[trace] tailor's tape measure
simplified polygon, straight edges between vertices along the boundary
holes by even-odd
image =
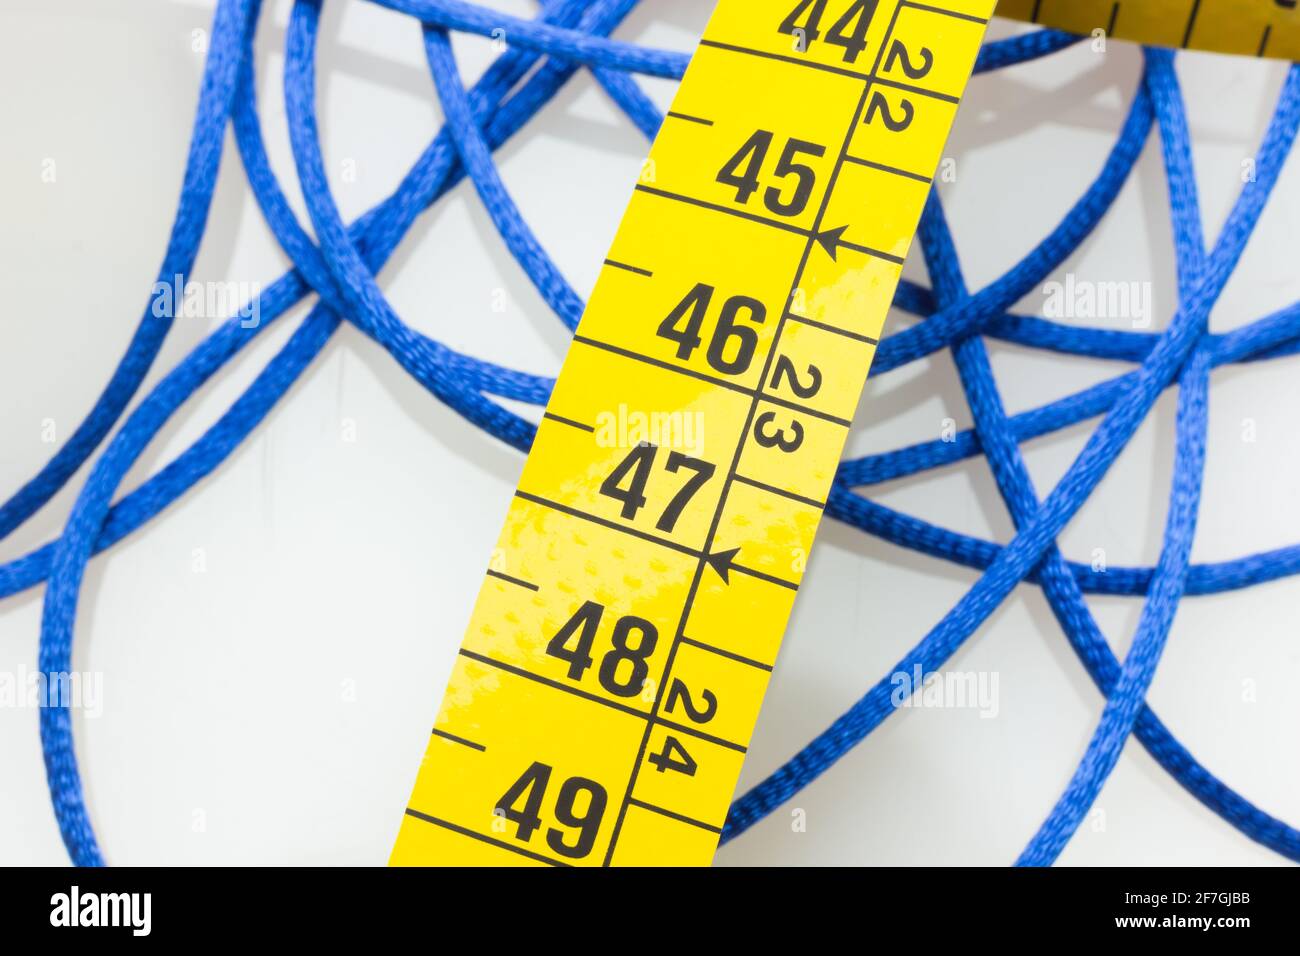
[[[1000,0],[996,14],[1086,35],[1100,29],[1110,36],[1154,45],[1295,60],[1300,60],[1300,11],[1297,0]]]
[[[391,859],[394,864],[704,865],[711,861],[840,453],[936,167],[995,0],[720,0],[658,137],[572,345],[528,460],[446,693]],[[1095,29],[1143,42],[1300,59],[1300,19],[1293,0],[1002,0],[998,13],[1085,34]]]
[[[721,0],[676,95],[575,336],[528,460],[446,693],[390,862],[396,864],[702,865],[711,862],[818,522],[928,190],[995,0]]]
[[[390,861],[395,864],[689,865],[711,861],[847,432],[935,170],[995,0],[720,0],[655,144],[564,365],[528,460],[455,667]],[[998,13],[1084,34],[1097,30],[1141,42],[1300,59],[1300,16],[1290,0],[1002,0]]]

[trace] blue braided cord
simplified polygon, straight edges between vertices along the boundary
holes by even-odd
[[[1300,67],[1292,67],[1258,156],[1258,178],[1244,187],[1225,224],[1216,247],[1171,322],[1137,372],[1130,390],[1118,397],[1067,472],[1040,507],[1019,528],[1013,541],[1002,549],[973,588],[890,673],[931,673],[939,668],[1042,559],[1046,549],[1100,481],[1169,380],[1179,371],[1203,333],[1204,319],[1236,265],[1292,145],[1300,118]],[[853,707],[776,772],[734,802],[722,840],[734,838],[827,769],[893,712],[891,675],[887,675]]]
[[[1041,29],[1031,33],[1018,35],[1003,40],[984,43],[973,68],[976,74],[1002,69],[1057,52],[1082,41],[1083,37],[1053,29]]]
[[[1132,170],[1147,139],[1153,120],[1149,97],[1143,87],[1138,91],[1120,134],[1099,175],[1053,231],[1012,268],[972,298],[967,307],[957,310],[938,309],[925,321],[890,336],[879,345],[871,373],[879,375],[939,350],[959,338],[975,332],[985,323],[999,317],[1031,291],[1069,256],[1094,229],[1111,206]]]
[[[985,324],[982,331],[986,336],[1030,347],[1075,355],[1141,363],[1154,345],[1159,333],[1094,328],[1063,324],[1040,318],[1009,313]],[[1227,333],[1207,333],[1205,339],[1217,365],[1229,362],[1254,361],[1294,354],[1300,347],[1300,340],[1264,346],[1255,341],[1260,335],[1273,336],[1278,330],[1264,331],[1272,322],[1260,320]],[[931,317],[935,308],[931,291],[903,278],[893,303],[895,308],[925,318]],[[1293,315],[1297,306],[1293,305],[1270,316]]]
[[[97,461],[74,506],[62,538],[48,546],[49,580],[42,616],[40,666],[46,674],[70,670],[71,643],[81,579],[98,528],[103,528],[110,495],[140,453],[179,405],[270,322],[250,331],[231,319],[200,345],[152,391]],[[176,484],[192,472],[216,467],[211,455],[225,456],[264,415],[323,346],[338,321],[319,305],[240,400],[193,448],[155,478],[161,480],[155,494],[180,494]],[[104,864],[86,809],[72,742],[70,714],[66,706],[43,707],[40,725],[52,803],[69,856],[78,866]],[[529,113],[514,117],[503,106],[496,118],[504,129],[517,128],[557,90],[571,70],[540,71],[529,84],[545,92],[530,99],[518,93],[516,99]],[[266,314],[279,316],[304,294],[297,273],[290,273],[265,293]],[[504,93],[518,75],[502,77],[494,93]],[[455,158],[451,151],[435,154],[448,167]],[[401,206],[391,201],[379,207],[378,214]],[[616,6],[608,0],[591,5],[603,10]],[[400,237],[392,236],[386,252],[391,252]],[[189,456],[188,469],[174,468]],[[365,220],[373,223],[383,217],[374,213]]]
[[[575,330],[585,307],[582,300],[565,279],[522,218],[497,171],[489,147],[483,140],[463,88],[448,36],[442,27],[432,27],[424,31],[426,55],[445,114],[446,123],[456,143],[457,149],[483,202],[508,249],[533,282],[542,297],[571,330]]]
[[[936,526],[916,517],[901,513],[835,485],[828,496],[827,515],[900,547],[977,570],[987,570],[1000,556],[1003,546]],[[1192,566],[1185,595],[1200,596],[1236,590],[1300,573],[1300,546],[1293,545],[1225,562]],[[1145,595],[1149,589],[1154,568],[1109,566],[1104,572],[1073,561],[1066,564],[1085,593],[1131,596]],[[1027,583],[1042,583],[1036,570],[1024,578]]]
[[[253,92],[255,88],[251,65],[247,66],[234,117],[235,132],[250,184],[274,234],[310,287],[316,288],[335,311],[346,311],[346,302],[318,249],[299,224],[271,170],[262,140]],[[377,269],[427,205],[461,180],[463,173],[448,135],[438,135],[389,199],[369,215],[376,215],[376,236],[367,228],[358,233],[357,249],[369,268]],[[448,366],[474,389],[535,404],[546,403],[555,380],[519,372],[454,352],[409,329],[407,334],[422,340],[422,351]],[[518,81],[538,58],[533,54],[507,56],[495,64],[483,81],[495,97],[481,91],[474,96],[476,114],[489,119],[502,92]],[[497,145],[518,126],[511,121],[520,104],[514,104],[500,113],[489,132]],[[557,71],[547,70],[524,89],[526,93],[540,88],[548,97],[558,85]],[[571,19],[593,0],[565,0],[564,4],[551,4]],[[394,349],[403,349],[403,342],[389,342]]]
[[[979,432],[988,448],[988,458],[1000,490],[1018,526],[1040,505],[999,397],[982,339],[971,337],[953,346],[954,356]],[[1140,694],[1133,703],[1137,737],[1150,753],[1193,795],[1265,844],[1292,856],[1300,855],[1300,834],[1257,808],[1215,779],[1167,732],[1154,714],[1142,706]],[[1039,570],[1047,599],[1071,644],[1101,691],[1109,696],[1116,683],[1117,661],[1087,608],[1075,580],[1053,544]],[[936,195],[932,193],[919,236],[936,293],[946,303],[967,295],[956,252]],[[1092,802],[1110,767],[1089,777],[1087,792],[1077,795],[1070,805],[1071,821],[1057,823],[1057,833],[1069,837]],[[1187,145],[1183,124],[1164,123],[1165,111],[1161,112],[1163,130],[1173,126]],[[1190,148],[1179,152],[1180,167],[1190,170]],[[1049,863],[1064,844],[1064,838],[1051,855],[1038,858],[1035,862]],[[1179,237],[1196,244],[1199,233],[1190,230]]]
[[[1018,526],[1040,505],[998,395],[982,339],[972,337],[954,346],[954,356],[980,432],[988,442],[990,464],[1004,498]],[[1141,708],[1136,733],[1143,745],[1189,792],[1259,840],[1283,853],[1300,854],[1300,834],[1258,809],[1215,779],[1173,738],[1149,709]],[[1071,644],[1100,690],[1109,696],[1116,682],[1117,661],[1087,608],[1075,580],[1066,567],[1057,548],[1052,545],[1040,570],[1046,597]],[[936,290],[947,288],[945,300],[967,295],[952,242],[934,193],[920,235]]]
[[[989,462],[1017,526],[1031,515],[1039,504],[996,389],[982,339],[973,336],[954,345],[953,352],[979,433],[987,445]],[[1143,708],[1137,730],[1138,738],[1164,767],[1191,793],[1251,835],[1282,853],[1300,854],[1300,834],[1250,804],[1210,775],[1164,728],[1154,714]],[[1040,570],[1044,591],[1070,643],[1103,693],[1109,694],[1114,685],[1117,662],[1085,604],[1078,586],[1053,544]],[[936,194],[932,193],[919,236],[936,293],[946,305],[968,296],[954,247]],[[1092,799],[1078,799],[1079,817]],[[1064,833],[1071,834],[1077,822]]]
[[[237,421],[246,421],[250,430],[262,419],[258,417],[231,421],[224,419],[213,428],[213,443],[201,440],[159,475],[155,475],[111,510],[104,533],[95,545],[96,554],[116,543],[160,512],[193,484],[208,474],[238,445],[246,433],[237,431]],[[475,384],[490,393],[535,404],[544,404],[554,380],[506,369],[454,354],[451,358]],[[982,49],[975,71],[981,72],[1031,60],[1079,41],[1078,37],[1049,29],[988,43]],[[0,565],[0,599],[40,584],[47,577],[54,542]],[[257,195],[273,228],[285,225],[276,235],[287,250],[296,244],[290,233],[301,234],[266,163],[266,172],[247,170],[256,191],[260,182],[266,187]],[[627,83],[608,83],[622,76],[599,68],[595,72],[620,105],[633,113],[633,121],[650,137],[662,121],[653,105],[637,99]],[[292,272],[262,295],[259,305],[264,322],[268,325],[315,288],[315,282],[301,283]],[[381,221],[392,221],[394,205],[413,219],[425,206],[410,202],[403,185],[387,202],[357,222],[358,242],[363,246],[370,216],[379,216]],[[251,137],[261,142],[253,107],[242,102],[234,118],[241,145]],[[510,101],[521,109],[510,133],[514,133],[549,97],[541,84],[529,84],[523,94],[542,97],[524,115],[522,95]],[[214,27],[209,72],[228,55],[226,33]],[[183,212],[193,204],[197,187],[186,187],[177,221],[191,219]],[[440,195],[460,181],[463,172],[455,167]],[[900,307],[908,308],[906,286],[900,292]],[[45,480],[38,475],[28,485],[37,486]],[[308,260],[319,253],[301,249]],[[187,175],[187,181],[202,181],[202,177]],[[251,122],[240,124],[241,116],[251,116]],[[201,105],[200,119],[210,111]],[[390,227],[404,232],[407,225]],[[45,493],[47,499],[57,488]]]
[[[294,4],[287,35],[284,91],[291,143],[304,198],[328,266],[338,284],[350,316],[357,326],[380,342],[415,379],[474,424],[524,451],[531,445],[532,430],[525,420],[476,392],[469,391],[447,361],[446,349],[440,344],[413,333],[394,313],[355,246],[349,241],[346,228],[329,192],[315,118],[314,43],[319,17],[319,2]]]
[[[981,451],[980,439],[972,428],[955,433],[951,440],[937,439],[841,462],[836,479],[846,487],[859,487],[891,481],[979,455]],[[1102,414],[1130,384],[1132,372],[1095,384],[1069,396],[1017,414],[1010,420],[1019,442],[1052,433]],[[1268,318],[1272,328],[1264,329],[1258,323],[1239,331],[1253,333],[1234,338],[1235,334],[1205,336],[1204,346],[1212,367],[1241,361],[1281,357],[1275,350],[1279,342],[1290,343],[1300,339],[1300,305],[1292,305]],[[1151,351],[1146,347],[1135,352],[1139,361]]]
[[[593,72],[597,80],[611,98],[647,139],[652,140],[656,137],[664,118],[662,113],[659,109],[628,75],[614,71],[599,69]]]
[[[563,279],[519,218],[483,147],[496,148],[548,100],[579,64],[591,67],[600,83],[643,133],[654,135],[662,116],[620,68],[678,77],[688,58],[601,39],[634,4],[546,3],[540,23],[523,22],[461,3],[385,3],[439,26],[490,34],[504,25],[514,48],[556,55],[517,93],[498,106],[499,99],[535,60],[506,54],[466,98],[450,58],[437,48],[438,31],[425,31],[430,63],[455,144],[444,129],[394,194],[346,230],[327,194],[314,127],[311,72],[317,5],[301,1],[294,9],[286,74],[295,156],[324,255],[303,234],[266,162],[251,92],[251,28],[236,37],[215,28],[205,79],[220,62],[238,64],[239,85],[233,118],[248,176],[269,223],[297,266],[262,296],[263,328],[313,289],[323,300],[235,404],[187,451],[110,509],[109,500],[130,465],[180,403],[256,336],[232,321],[212,335],[156,387],[94,466],[61,539],[0,568],[0,596],[50,579],[42,627],[42,669],[67,669],[81,575],[87,558],[130,533],[216,467],[258,423],[313,359],[341,321],[337,309],[388,348],[426,387],[476,423],[517,447],[527,447],[533,426],[477,396],[477,391],[542,404],[553,382],[460,355],[402,326],[370,278],[421,210],[464,176],[463,161],[517,259],[553,305],[563,302]],[[900,286],[896,305],[926,317],[921,324],[885,340],[893,365],[948,346],[961,356],[964,380],[979,373],[978,333],[1067,352],[1140,361],[1144,367],[1088,397],[1083,394],[1007,420],[999,405],[971,394],[977,425],[957,443],[967,458],[984,447],[1009,448],[1083,408],[1116,422],[1093,463],[1076,464],[1076,484],[1086,498],[1090,471],[1108,466],[1125,435],[1174,375],[1158,380],[1190,346],[1172,333],[1190,320],[1181,313],[1165,335],[1066,328],[1036,318],[1007,315],[1006,309],[1065,259],[1104,214],[1131,168],[1152,121],[1144,85],[1156,88],[1151,69],[1103,173],[1059,227],[1018,266],[955,312],[937,308],[938,295],[908,282]],[[1064,515],[1035,515],[1037,500],[1030,501],[1028,530],[1005,548],[954,534],[870,503],[845,485],[854,465],[871,475],[871,457],[846,463],[828,511],[893,541],[1006,574],[1024,565],[1033,546],[1056,556],[1051,528],[1078,507],[1058,488],[1042,508]],[[1205,283],[1186,282],[1180,246],[1180,293],[1203,304],[1193,361],[1205,366],[1289,355],[1297,349],[1296,309],[1285,310],[1226,336],[1204,335],[1203,317],[1235,263],[1281,162],[1277,156],[1268,184],[1240,201],[1223,233],[1240,234],[1211,257],[1216,269]],[[1113,705],[1137,712],[1129,726],[1186,788],[1250,836],[1294,857],[1296,833],[1248,804],[1199,766],[1141,704],[1145,683]],[[66,710],[48,708],[41,721],[52,800],[74,862],[102,863],[81,796]],[[1168,541],[1158,568],[1113,569],[1104,576],[1072,564],[1049,583],[1050,558],[1020,574],[1056,594],[1059,581],[1105,593],[1148,593],[1165,606]],[[1300,546],[1220,564],[1184,567],[1185,593],[1210,593],[1300,571]],[[1079,39],[1053,31],[1040,31],[986,44],[975,67],[979,73],[1048,54]],[[1062,624],[1104,693],[1116,687],[1119,666],[1103,640]],[[1081,769],[1062,804],[1074,808],[1108,772]],[[1273,153],[1284,155],[1294,134],[1280,108],[1271,130]],[[1115,748],[1128,734],[1098,731],[1098,748]],[[1181,121],[1181,104],[1176,115],[1160,110],[1168,165],[1169,124]],[[1121,392],[1137,385],[1145,396],[1118,408]],[[605,7],[606,23],[593,14],[574,23],[580,7]],[[1184,203],[1173,220],[1178,239],[1194,234],[1178,219]],[[967,595],[977,612],[993,598]],[[1062,844],[1074,826],[1055,823]],[[1171,205],[1180,187],[1171,165]],[[755,809],[738,800],[732,818]],[[573,302],[555,309],[568,322]],[[1017,487],[1000,479],[1008,497]]]
[[[1205,450],[1209,364],[1202,349],[1195,350],[1180,376],[1175,469],[1164,542],[1152,584],[1133,642],[1087,750],[1066,789],[1016,863],[1022,865],[1046,866],[1054,862],[1086,815],[1114,767],[1143,707],[1170,629],[1186,579],[1201,493]],[[1300,833],[1287,827],[1284,843],[1272,847],[1300,861]],[[1279,822],[1261,813],[1266,827],[1257,833],[1253,822],[1245,832],[1269,846]]]
[[[261,379],[190,449],[110,509],[94,554],[111,547],[163,510],[191,486],[216,468],[259,422],[315,355],[296,352],[290,343],[272,363],[283,362]],[[352,227],[361,248],[376,243],[385,259],[421,211],[463,179],[455,154],[448,152],[445,132],[436,140],[392,197],[365,215]],[[245,79],[235,114],[237,136],[248,176],[269,223],[290,257],[315,274],[319,253],[298,226],[268,165],[253,104],[251,79]],[[488,129],[489,140],[498,148],[548,101],[573,72],[572,66],[549,63],[493,115]],[[539,405],[545,404],[555,380],[499,368],[464,356],[466,376],[490,393]],[[0,598],[16,594],[46,580],[56,542],[0,566]],[[295,270],[279,280],[261,295],[260,305],[264,329],[313,289]],[[511,52],[497,63],[478,86],[501,93],[510,88],[537,59]],[[564,8],[591,6],[596,14],[588,29],[612,30],[628,2],[565,0]],[[230,358],[252,339],[238,341]],[[556,20],[575,19],[571,13]],[[298,370],[286,379],[290,367]]]
[[[1187,577],[1203,481],[1210,363],[1200,344],[1180,374],[1174,476],[1161,553],[1134,640],[1083,758],[1059,800],[1019,858],[1017,865],[1049,865],[1055,861],[1093,804],[1135,726],[1167,639]],[[1173,65],[1173,54],[1166,50],[1148,50],[1145,79],[1157,108],[1169,191],[1180,297],[1192,297],[1204,269],[1206,257],[1186,114]],[[1003,494],[1012,513],[1031,514],[1037,499],[1022,463],[1016,474],[1003,470],[1006,488]],[[1070,580],[1053,545],[1049,559],[1052,575],[1063,583]],[[1014,481],[1023,493],[1023,510],[1012,503]],[[980,367],[966,370],[971,374],[991,373],[985,361]],[[1271,836],[1276,821],[1266,817],[1264,834]],[[1202,338],[1208,327],[1208,304],[1199,331]],[[1291,847],[1300,847],[1300,833],[1291,832]],[[1064,608],[1057,619],[1069,614]]]
[[[205,228],[220,161],[222,143],[239,64],[249,48],[239,37],[249,26],[249,0],[221,0],[214,16],[211,48],[206,61],[177,212],[154,289],[167,287],[190,272]],[[55,495],[98,447],[130,402],[153,363],[172,324],[173,316],[161,291],[154,292],[121,361],[89,413],[51,460],[0,507],[0,540],[9,535]]]
[[[583,32],[521,19],[458,0],[375,0],[378,4],[413,16],[429,25],[491,37],[500,37],[510,44],[589,66],[642,73],[663,78],[681,79],[690,60],[690,54],[650,49],[631,44],[594,38]]]

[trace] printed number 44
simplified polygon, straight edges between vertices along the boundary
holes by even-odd
[[[878,6],[878,0],[852,0],[839,18],[834,21],[822,42],[844,48],[843,61],[854,64],[867,47],[866,38]],[[823,37],[821,29],[830,0],[801,0],[780,24],[779,33],[795,37],[797,52],[805,52],[813,42]]]

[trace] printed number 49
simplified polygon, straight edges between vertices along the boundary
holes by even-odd
[[[566,832],[552,827],[547,831],[546,842],[552,851],[567,858],[578,859],[587,856],[593,848],[608,799],[606,790],[597,782],[581,777],[574,777],[565,781],[561,787],[554,808],[555,819],[560,825],[578,831],[572,843],[566,842]],[[495,814],[516,825],[516,840],[528,843],[533,833],[542,826],[541,811],[553,768],[535,761],[498,801]],[[586,809],[579,809],[579,804],[584,802]]]

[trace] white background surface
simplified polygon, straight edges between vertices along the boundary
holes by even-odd
[[[523,459],[446,411],[360,333],[346,327],[271,416],[213,477],[89,569],[77,631],[75,667],[104,673],[104,715],[75,724],[88,801],[108,861],[121,864],[382,863],[392,843],[432,718]],[[9,0],[0,9],[0,207],[0,331],[0,490],[7,496],[50,457],[41,422],[52,418],[62,441],[91,405],[125,346],[152,284],[174,209],[202,64],[191,39],[210,25],[211,3],[165,0]],[[1050,809],[1086,744],[1102,705],[1035,588],[1023,586],[951,662],[954,669],[998,674],[999,716],[928,709],[897,714],[805,793],[718,855],[719,864],[1010,863]],[[995,279],[1055,223],[1097,172],[1131,99],[1141,63],[1138,48],[1115,42],[1104,56],[1084,47],[975,82],[949,147],[960,175],[942,189],[972,287]],[[1299,581],[1184,603],[1150,699],[1170,727],[1214,771],[1273,814],[1300,822]],[[976,576],[826,523],[747,760],[742,787],[758,782],[859,697],[954,604]],[[414,22],[364,3],[329,0],[322,25],[320,97],[327,162],[348,219],[385,197],[441,121]],[[381,280],[406,322],[457,347],[538,372],[556,371],[567,337],[500,243],[472,191],[464,186],[419,221]],[[535,230],[581,294],[590,290],[647,146],[585,75],[499,155],[506,181]],[[1215,561],[1300,540],[1297,362],[1286,360],[1214,374],[1205,503],[1194,558]],[[1063,863],[1278,863],[1195,802],[1131,744]],[[1283,66],[1191,54],[1181,58],[1208,230],[1216,233],[1272,107]],[[1168,395],[1063,539],[1066,555],[1085,562],[1101,547],[1112,565],[1154,562],[1170,479],[1174,396]],[[1172,310],[1174,277],[1162,171],[1154,140],[1108,221],[1066,266],[1081,279],[1153,281],[1157,328]],[[34,709],[0,709],[0,863],[54,864],[66,859],[47,799]],[[936,437],[946,417],[970,424],[949,357],[940,355],[870,383],[850,446],[858,454]],[[1299,298],[1300,165],[1294,160],[1211,324],[1224,331]],[[230,140],[195,278],[270,283],[288,266],[258,214]],[[962,531],[1006,541],[1011,524],[980,461],[872,490],[879,501]],[[226,408],[302,318],[298,308],[182,410],[126,481],[131,488],[185,448]],[[990,346],[1009,410],[1024,410],[1122,371],[1120,366]],[[271,157],[303,221],[279,94],[286,1],[264,11],[258,42],[259,93]],[[687,51],[704,25],[707,3],[651,0],[618,36]],[[41,591],[0,602],[0,671],[35,668]],[[48,507],[0,546],[10,560],[58,534],[85,471]],[[1027,447],[1038,488],[1050,488],[1083,444],[1083,426]],[[1096,598],[1090,601],[1117,654],[1127,649],[1141,606],[1130,599]],[[179,319],[149,381],[157,381],[217,323]],[[486,40],[458,38],[462,68],[473,79],[492,55]],[[493,0],[503,10],[531,16],[530,0]],[[649,80],[645,87],[665,106],[673,85]],[[790,808],[806,810],[807,833],[791,832]],[[40,181],[47,158],[56,160],[57,182]],[[1242,442],[1244,420],[1255,421],[1257,441]]]

